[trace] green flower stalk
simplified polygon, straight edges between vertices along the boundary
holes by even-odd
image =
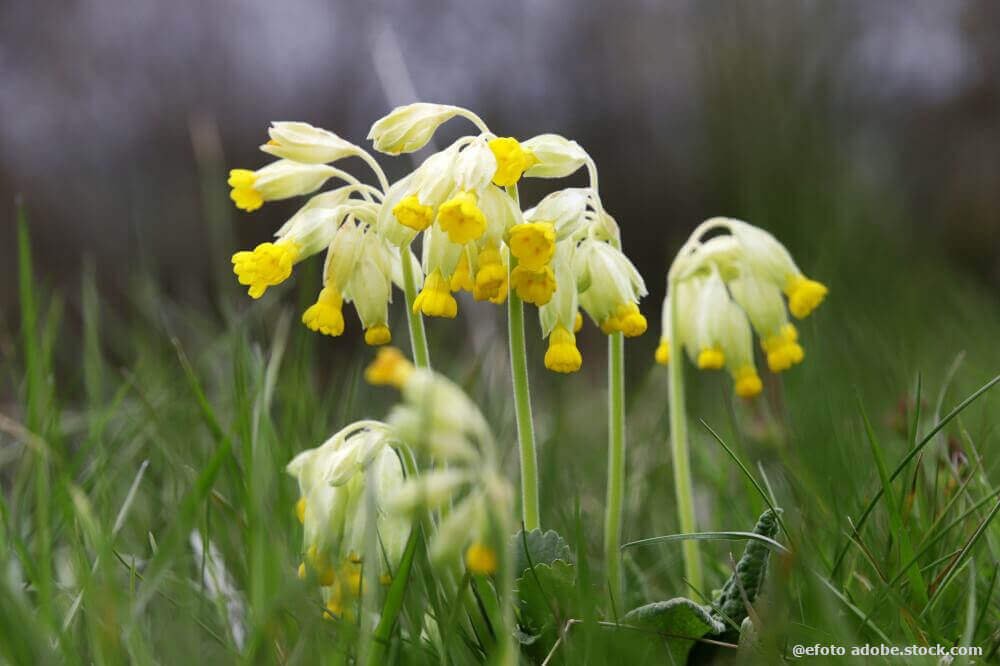
[[[682,533],[696,532],[695,511],[690,466],[683,372],[680,360],[684,352],[701,370],[727,370],[733,381],[734,394],[742,398],[754,398],[764,388],[754,360],[753,333],[758,335],[768,369],[774,373],[785,371],[805,358],[796,327],[789,321],[788,314],[800,319],[809,315],[826,297],[827,287],[804,276],[784,246],[768,232],[738,220],[718,217],[708,220],[697,227],[678,253],[667,275],[667,294],[663,304],[661,339],[655,355],[657,363],[669,364],[669,398],[671,446],[679,526]],[[689,583],[700,590],[703,582],[697,541],[684,542],[685,573]],[[710,232],[724,232],[702,240]]]

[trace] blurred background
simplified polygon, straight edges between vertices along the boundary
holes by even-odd
[[[264,241],[296,205],[271,205],[251,216],[231,209],[224,184],[228,167],[260,167],[266,158],[256,150],[270,120],[305,120],[362,143],[370,124],[394,105],[418,99],[469,106],[498,132],[523,138],[552,130],[575,138],[593,154],[601,171],[602,196],[623,227],[626,246],[658,299],[666,262],[689,229],[706,217],[724,213],[769,228],[789,244],[808,272],[828,244],[844,239],[865,256],[864,245],[888,243],[902,255],[927,249],[995,293],[1000,273],[1000,7],[990,0],[787,2],[493,2],[352,3],[311,0],[176,3],[92,0],[48,3],[8,2],[0,6],[0,196],[3,202],[0,263],[13,265],[13,197],[22,195],[29,213],[41,273],[73,294],[86,256],[94,257],[101,291],[114,299],[137,269],[154,270],[168,290],[205,304],[203,286],[234,249]],[[3,280],[0,305],[7,311],[15,299],[13,280]],[[399,175],[409,162],[385,159],[389,171]]]

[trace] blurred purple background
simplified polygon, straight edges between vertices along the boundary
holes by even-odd
[[[214,270],[228,270],[228,254],[266,239],[296,204],[271,205],[251,216],[232,210],[224,183],[228,167],[257,167],[267,160],[257,150],[270,120],[305,120],[361,143],[371,123],[394,105],[418,99],[471,106],[499,133],[523,137],[552,130],[576,139],[590,151],[600,167],[603,199],[623,228],[626,248],[655,291],[678,238],[703,218],[720,213],[740,217],[777,231],[802,257],[816,256],[826,243],[890,238],[942,248],[943,256],[991,286],[1000,282],[1000,4],[993,1],[696,2],[486,2],[335,3],[322,0],[168,2],[107,0],[40,3],[15,0],[0,5],[0,192],[3,202],[0,260],[7,269],[0,304],[6,310],[14,303],[14,196],[22,194],[30,217],[40,273],[73,296],[85,255],[95,256],[100,286],[113,301],[138,269],[156,271],[168,290],[197,299]],[[384,158],[390,173],[401,174],[408,160]]]

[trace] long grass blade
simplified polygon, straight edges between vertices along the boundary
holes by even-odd
[[[733,531],[717,531],[715,532],[706,532],[666,535],[643,539],[627,543],[621,546],[622,550],[655,543],[680,542],[694,540],[726,540],[731,541],[754,540],[763,543],[776,550],[789,554],[790,550],[775,540],[765,536],[751,532]]]

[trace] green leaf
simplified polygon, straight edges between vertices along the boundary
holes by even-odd
[[[559,559],[549,564],[536,564],[533,569],[529,568],[515,583],[521,614],[521,625],[535,633],[540,634],[556,627],[564,620],[573,617],[577,598],[575,565]]]
[[[770,548],[759,541],[751,540],[747,544],[743,554],[737,563],[735,571],[723,587],[716,604],[724,617],[738,626],[747,616],[747,603],[753,603],[763,584],[770,552]],[[778,529],[778,511],[768,509],[762,514],[754,528],[753,533],[772,539],[776,534]],[[719,616],[720,621],[724,618]]]
[[[689,599],[681,597],[649,604],[631,610],[623,617],[623,624],[646,628],[659,633],[659,635],[650,634],[636,639],[650,642],[649,652],[657,651],[658,646],[665,644],[673,660],[662,663],[684,664],[692,647],[697,640],[708,634],[719,634],[725,630],[725,625],[713,616],[711,609],[704,607]]]
[[[568,543],[555,530],[542,531],[539,527],[528,532],[518,531],[512,538],[512,546],[514,553],[514,574],[519,577],[533,565],[546,564],[550,565],[557,561],[573,564],[573,555]]]

